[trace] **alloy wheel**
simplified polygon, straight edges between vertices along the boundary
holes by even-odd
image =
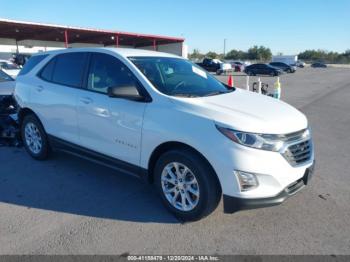
[[[181,211],[190,211],[194,209],[198,204],[200,195],[200,191],[198,182],[193,172],[185,165],[181,163],[175,162],[171,162],[165,166],[162,172],[161,177],[161,184],[163,192],[166,198],[171,205],[175,208]]]
[[[35,154],[39,154],[42,148],[42,138],[39,130],[35,124],[31,122],[28,122],[25,127],[25,133],[24,131],[26,145],[27,145],[31,152]]]

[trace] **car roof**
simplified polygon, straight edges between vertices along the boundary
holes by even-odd
[[[49,54],[53,55],[66,53],[78,51],[79,52],[96,52],[104,50],[116,53],[117,54],[126,58],[129,57],[137,56],[150,57],[165,57],[182,58],[182,57],[167,53],[155,51],[145,50],[141,49],[125,48],[114,48],[100,47],[97,47],[93,48],[74,48],[62,49],[51,51],[37,53],[32,56],[40,55],[44,55]]]

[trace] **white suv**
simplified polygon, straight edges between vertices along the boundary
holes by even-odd
[[[24,145],[29,154],[36,159],[46,159],[51,149],[62,150],[123,171],[145,177],[155,184],[166,207],[182,220],[196,220],[210,214],[217,206],[223,194],[224,210],[231,213],[237,210],[279,204],[305,186],[308,182],[313,171],[314,157],[312,142],[306,117],[293,107],[276,99],[224,85],[208,73],[186,59],[164,53],[132,49],[86,48],[63,50],[38,54],[32,57],[19,74],[14,94],[20,107],[19,117]]]

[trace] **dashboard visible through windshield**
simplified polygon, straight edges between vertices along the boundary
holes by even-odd
[[[229,89],[214,77],[201,68],[187,60],[179,58],[157,57],[128,57],[156,88],[161,92],[167,95],[173,96],[196,97],[208,96],[222,94],[234,91],[234,89]]]

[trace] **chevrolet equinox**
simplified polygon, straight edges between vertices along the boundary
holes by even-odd
[[[186,221],[197,220],[213,212],[222,198],[225,213],[232,213],[239,210],[279,204],[305,186],[313,173],[314,157],[312,138],[306,117],[294,107],[276,99],[240,89],[228,87],[198,66],[183,58],[165,53],[133,49],[97,48],[84,48],[53,51],[34,55],[23,68],[16,80],[15,97],[19,105],[19,117],[22,137],[26,151],[35,159],[42,160],[47,158],[52,149],[64,151],[122,171],[126,173],[140,176],[155,184],[164,205],[178,218]]]

